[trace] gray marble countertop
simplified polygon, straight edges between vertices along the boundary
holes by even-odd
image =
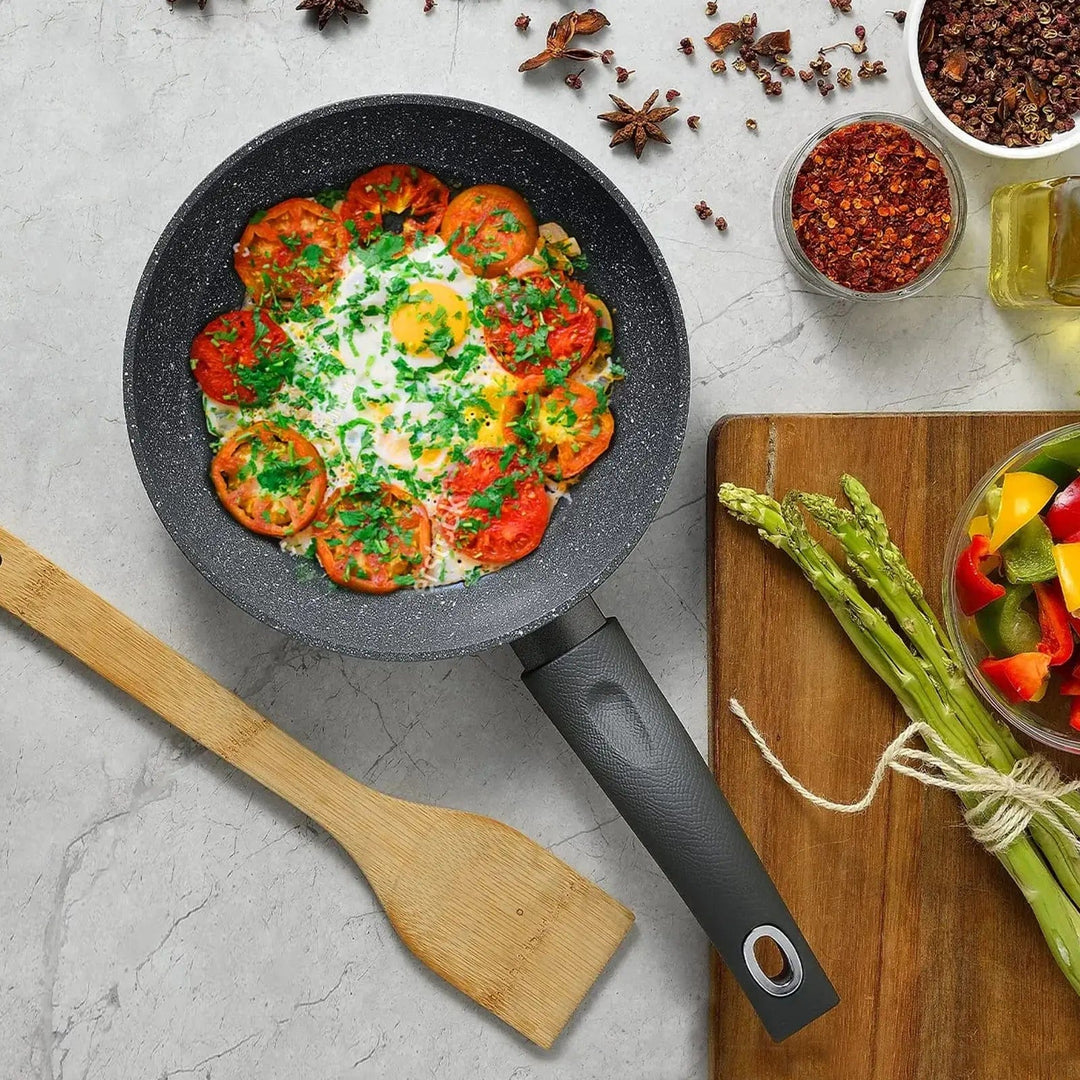
[[[1076,318],[999,312],[985,299],[989,194],[1000,181],[1080,171],[1080,153],[1017,168],[961,152],[972,207],[969,228],[955,263],[923,297],[891,306],[854,306],[810,294],[783,261],[771,229],[770,195],[788,150],[829,119],[864,108],[916,113],[902,61],[901,32],[879,3],[857,0],[853,16],[836,16],[826,0],[758,8],[765,31],[792,20],[797,62],[863,23],[889,77],[823,99],[796,81],[768,100],[750,76],[710,74],[708,52],[680,56],[678,39],[708,32],[703,0],[614,1],[605,9],[614,25],[594,41],[636,72],[620,91],[637,104],[655,87],[682,90],[670,148],[651,144],[643,161],[607,148],[608,131],[594,118],[615,88],[613,69],[591,65],[577,94],[562,84],[563,66],[520,77],[516,63],[540,48],[547,23],[566,8],[554,0],[443,0],[426,16],[420,0],[368,0],[371,14],[320,32],[286,0],[189,0],[99,0],[81,3],[0,0],[0,520],[341,767],[392,794],[485,812],[526,831],[636,911],[636,928],[552,1053],[539,1052],[412,961],[347,859],[321,831],[3,616],[0,620],[0,1076],[14,1080],[314,1078],[697,1078],[706,1075],[706,941],[668,884],[524,690],[508,649],[458,662],[399,666],[350,660],[305,649],[252,621],[217,595],[175,549],[144,495],[128,448],[121,398],[121,348],[130,299],[153,242],[186,193],[230,151],[265,128],[318,104],[376,92],[421,91],[477,98],[523,115],[559,134],[607,171],[644,216],[668,259],[684,305],[693,353],[693,402],[684,455],[669,496],[649,534],[597,597],[623,624],[701,748],[706,743],[705,438],[726,411],[1070,408],[1080,381]],[[702,197],[731,224],[723,237],[692,212]],[[522,4],[534,19],[527,37],[512,27]],[[682,122],[692,112],[703,118],[696,134]]]

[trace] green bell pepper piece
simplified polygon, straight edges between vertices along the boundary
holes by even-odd
[[[1037,473],[1051,479],[1060,487],[1065,486],[1075,479],[1080,468],[1080,435],[1071,435],[1049,444],[1023,467],[1023,471]]]
[[[985,646],[995,658],[1003,659],[1020,653],[1036,651],[1042,635],[1037,618],[1023,606],[1033,593],[1030,584],[1006,586],[1006,594],[980,610],[974,617],[979,634]]]
[[[1035,517],[1015,533],[1002,547],[1000,552],[1006,577],[1012,584],[1041,582],[1053,579],[1057,573],[1053,550],[1053,540],[1049,529],[1040,517]]]

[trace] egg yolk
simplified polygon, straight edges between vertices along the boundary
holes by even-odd
[[[417,282],[411,285],[406,296],[390,317],[390,329],[393,336],[406,352],[417,357],[440,357],[463,341],[469,325],[469,313],[466,300],[446,284],[435,282]]]

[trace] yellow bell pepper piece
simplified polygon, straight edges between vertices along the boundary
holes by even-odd
[[[1080,542],[1054,545],[1053,553],[1058,576],[1066,606],[1071,614],[1080,611]]]
[[[991,535],[991,529],[989,520],[989,516],[984,514],[973,518],[970,522],[968,528],[968,533],[969,539],[973,539],[977,536],[985,536],[989,538]]]
[[[1048,478],[1035,473],[1014,472],[1004,474],[1000,510],[994,525],[989,546],[990,553],[995,553],[1021,528],[1035,518],[1057,490],[1057,485]]]

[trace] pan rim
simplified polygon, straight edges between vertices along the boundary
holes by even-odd
[[[688,421],[691,381],[688,337],[678,293],[662,252],[640,215],[611,179],[579,151],[545,129],[510,112],[479,102],[450,96],[406,93],[366,96],[338,101],[300,113],[259,133],[232,152],[197,184],[170,218],[154,246],[139,279],[130,310],[123,349],[123,395],[128,439],[144,490],[167,533],[185,557],[215,589],[252,618],[304,644],[331,652],[374,660],[433,661],[477,654],[507,643],[536,630],[568,611],[610,577],[643,537],[667,493],[680,457]],[[208,189],[262,144],[318,119],[370,107],[426,106],[470,112],[518,128],[551,147],[592,178],[617,205],[646,248],[660,280],[664,301],[673,314],[679,375],[670,390],[677,400],[677,421],[671,431],[671,452],[657,470],[657,494],[625,537],[624,544],[603,570],[572,593],[511,630],[501,631],[459,647],[407,648],[398,652],[345,648],[322,635],[301,630],[228,589],[228,580],[211,564],[179,542],[154,490],[152,470],[135,415],[134,361],[136,340],[147,296],[164,253],[192,207]]]

